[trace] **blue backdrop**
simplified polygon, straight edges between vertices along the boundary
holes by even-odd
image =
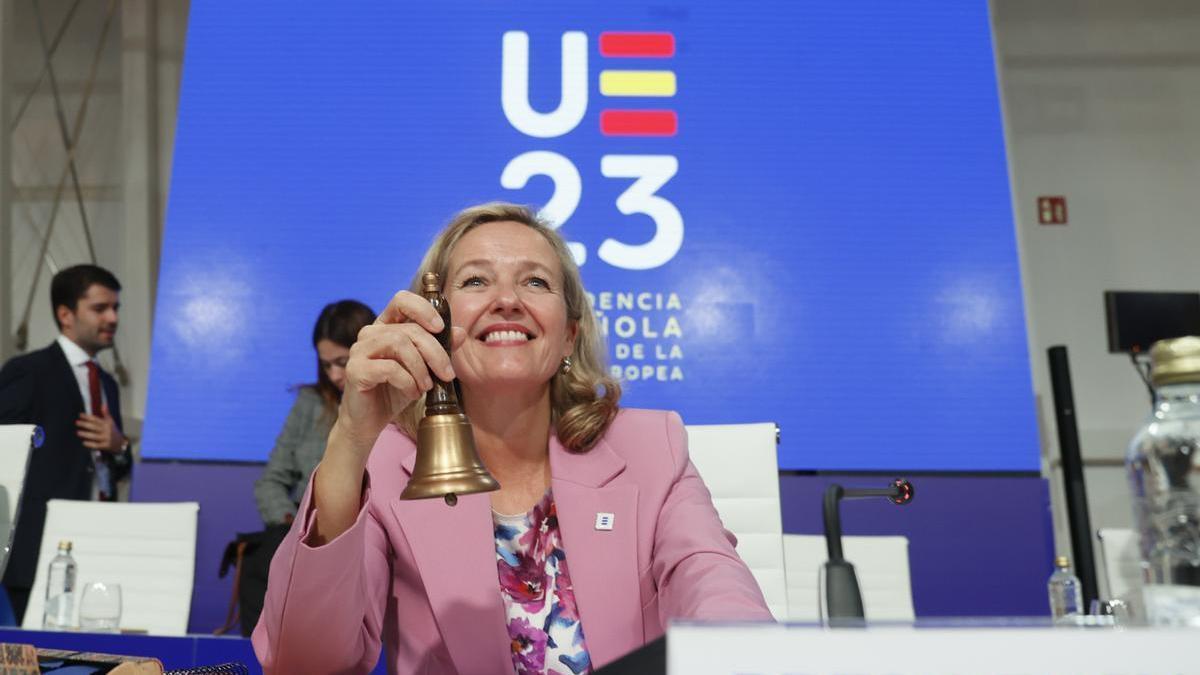
[[[611,361],[625,380],[626,405],[679,409],[690,424],[773,420],[783,428],[780,467],[827,470],[1038,470],[1038,450],[1017,256],[987,3],[950,0],[900,4],[880,0],[743,3],[523,3],[518,7],[479,2],[326,4],[205,2],[192,4],[155,324],[143,455],[152,458],[265,460],[292,400],[290,386],[315,379],[309,335],[322,305],[349,296],[378,308],[411,278],[425,245],[454,211],[493,198],[542,205],[572,243],[608,339]]]

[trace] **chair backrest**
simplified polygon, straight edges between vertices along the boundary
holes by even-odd
[[[3,575],[11,548],[28,464],[31,451],[41,444],[42,434],[40,428],[34,425],[0,425],[0,576]]]
[[[901,536],[843,536],[843,549],[846,559],[853,564],[863,598],[864,612],[868,621],[910,621],[914,619],[908,552],[908,538]],[[789,620],[801,622],[816,622],[820,620],[818,580],[819,569],[828,559],[824,537],[819,535],[790,535],[783,536],[786,566]]]
[[[72,553],[77,565],[76,618],[84,587],[92,581],[121,584],[123,609],[120,624],[122,628],[143,629],[154,635],[186,635],[194,578],[198,503],[134,503],[49,500],[37,571],[23,623],[25,629],[40,629],[43,616],[48,567],[56,552],[59,540],[69,540],[74,544]]]
[[[1100,556],[1102,570],[1100,576],[1107,586],[1105,597],[1109,599],[1116,598],[1130,599],[1133,594],[1141,590],[1142,582],[1142,574],[1138,539],[1135,530],[1120,528],[1101,528],[1097,533],[1101,555]]]
[[[731,425],[687,425],[690,457],[713,496],[714,504],[725,527],[738,538],[737,551],[752,571],[774,616],[782,621],[787,615],[787,598],[783,559],[781,514],[777,456],[777,426],[772,423]]]

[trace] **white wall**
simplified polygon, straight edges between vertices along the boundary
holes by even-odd
[[[1060,551],[1070,551],[1061,493],[1062,474],[1053,463],[1059,456],[1046,351],[1052,344],[1068,346],[1077,415],[1094,527],[1132,525],[1129,495],[1120,465],[1127,443],[1150,409],[1146,391],[1126,357],[1108,354],[1102,293],[1106,290],[1200,290],[1200,3],[1184,0],[992,0],[992,5],[1024,281],[1034,383],[1055,501],[1055,528]],[[1040,195],[1066,195],[1070,222],[1066,227],[1037,225],[1036,199]]]

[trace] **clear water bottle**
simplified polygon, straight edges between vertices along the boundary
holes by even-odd
[[[1152,415],[1131,442],[1126,462],[1133,497],[1143,575],[1143,598],[1148,621],[1154,625],[1200,627],[1200,487],[1196,483],[1200,469],[1200,337],[1185,337],[1157,342],[1151,350],[1152,377],[1156,398]]]
[[[1051,614],[1055,622],[1060,622],[1069,617],[1079,616],[1084,614],[1080,579],[1071,571],[1069,560],[1066,556],[1058,556],[1055,561],[1055,570],[1050,577],[1048,583],[1048,591]]]
[[[49,565],[43,621],[43,628],[47,630],[61,630],[73,627],[76,578],[76,564],[71,554],[72,544],[69,540],[59,541],[57,554]]]

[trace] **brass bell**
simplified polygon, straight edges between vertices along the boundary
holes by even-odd
[[[417,454],[412,477],[400,496],[404,499],[444,498],[447,504],[452,506],[457,503],[457,495],[493,491],[500,487],[481,462],[475,447],[472,428],[459,403],[455,383],[442,381],[432,374],[433,386],[426,395],[425,413],[418,427]],[[436,337],[449,355],[451,344],[451,317],[448,303],[440,291],[440,281],[437,273],[427,272],[422,277],[422,295],[431,302],[444,321],[444,329]]]

